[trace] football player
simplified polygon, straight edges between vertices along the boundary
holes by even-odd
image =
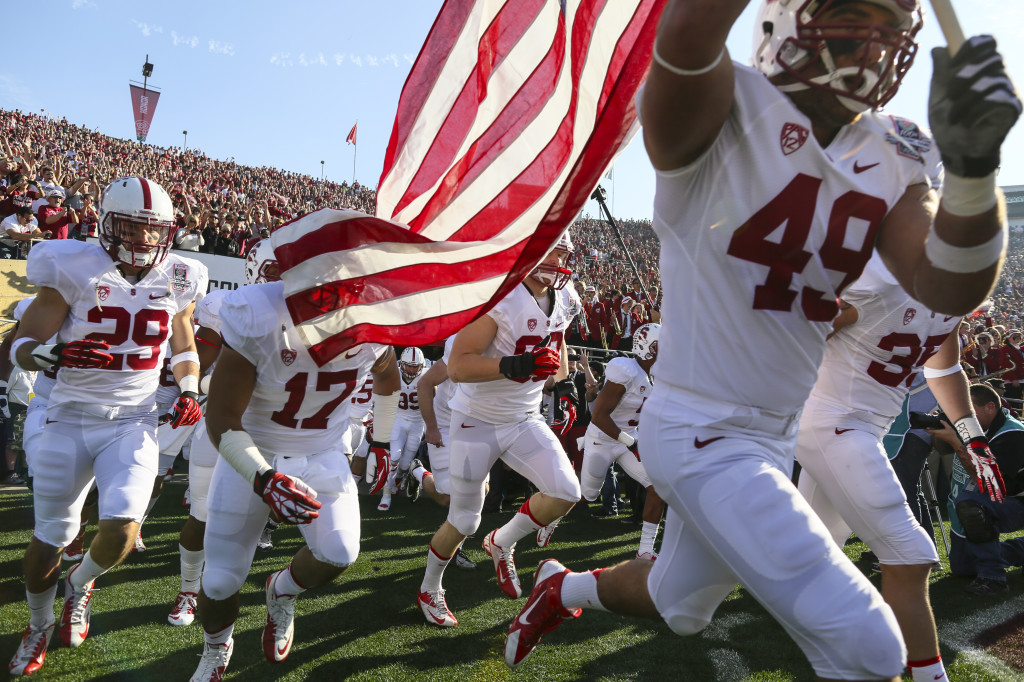
[[[448,364],[448,377],[458,385],[451,403],[449,471],[451,493],[448,518],[430,541],[425,571],[417,601],[428,622],[444,627],[457,626],[457,619],[447,606],[441,583],[443,571],[465,538],[479,528],[487,474],[499,458],[534,483],[540,491],[527,500],[507,524],[490,532],[483,541],[484,550],[493,560],[500,588],[510,599],[522,595],[512,553],[517,541],[565,515],[579,499],[579,482],[557,438],[538,412],[544,381],[564,378],[567,373],[567,354],[563,339],[577,295],[572,287],[565,287],[572,274],[565,266],[571,247],[567,231],[537,268],[491,310],[456,334]]]
[[[657,557],[654,547],[665,504],[655,491],[642,463],[637,429],[640,422],[642,408],[652,390],[651,369],[657,359],[660,325],[655,323],[640,326],[634,334],[632,351],[635,357],[615,357],[607,364],[604,385],[594,403],[591,422],[587,427],[581,475],[582,498],[592,502],[598,498],[609,468],[614,463],[618,463],[626,473],[647,490],[647,496],[643,512],[643,524],[637,558],[654,561]]]
[[[882,595],[893,610],[907,645],[908,666],[915,682],[946,680],[928,594],[928,575],[938,556],[928,532],[917,522],[883,448],[882,439],[900,410],[909,389],[921,370],[945,414],[969,432],[980,428],[969,397],[968,381],[959,364],[958,317],[933,313],[906,294],[876,255],[871,259],[861,278],[846,290],[816,383],[802,413],[795,456],[801,467],[798,488],[841,548],[852,530],[878,556],[882,575]],[[998,470],[983,434],[970,450],[981,460],[986,460],[993,478]]]
[[[874,587],[846,558],[790,480],[798,416],[815,380],[840,293],[859,276],[875,247],[902,287],[934,312],[967,313],[987,295],[998,275],[1008,234],[995,176],[1002,141],[1022,108],[991,38],[970,38],[952,58],[946,49],[936,49],[929,121],[946,170],[941,202],[930,188],[921,155],[896,129],[900,123],[875,111],[894,95],[914,56],[921,15],[917,0],[763,0],[756,21],[753,69],[732,61],[724,41],[748,0],[671,0],[660,18],[650,74],[640,99],[645,145],[657,173],[653,226],[661,241],[661,272],[665,290],[658,380],[646,405],[640,431],[645,469],[669,508],[659,561],[632,561],[598,572],[572,573],[552,559],[538,567],[530,600],[506,637],[506,663],[520,664],[543,635],[585,606],[664,619],[677,634],[693,634],[708,625],[719,603],[740,583],[784,625],[822,679],[896,679],[907,660],[895,615]],[[715,354],[704,348],[708,337],[719,340]]]
[[[188,461],[191,504],[188,517],[179,534],[180,588],[167,620],[173,626],[187,626],[194,621],[201,574],[205,560],[204,537],[208,515],[208,499],[213,470],[218,458],[217,450],[210,441],[204,417],[197,423]],[[197,306],[195,315],[197,348],[204,377],[200,383],[202,393],[208,393],[211,373],[223,344],[220,332],[220,310],[229,289],[217,289],[210,292]],[[245,260],[245,278],[248,285],[279,280],[277,263],[269,240],[262,240],[251,248]]]
[[[422,351],[418,348],[410,347],[403,350],[399,364],[401,379],[401,390],[397,413],[391,434],[390,472],[387,486],[384,488],[378,510],[383,511],[390,509],[393,494],[406,485],[406,477],[423,435],[424,425],[420,412],[418,386],[425,367],[425,359]]]
[[[238,592],[247,577],[258,541],[269,514],[283,522],[299,525],[306,542],[286,567],[268,576],[266,583],[267,618],[262,640],[263,653],[271,664],[286,660],[293,642],[295,601],[303,591],[330,583],[355,561],[359,548],[360,524],[357,487],[347,458],[350,396],[373,373],[376,427],[390,434],[398,401],[399,369],[391,346],[361,344],[319,366],[304,346],[286,307],[283,283],[273,282],[240,288],[225,297],[220,309],[220,332],[224,342],[212,378],[206,416],[209,436],[221,455],[214,468],[209,497],[204,569],[197,603],[206,645],[192,681],[221,680],[233,650],[232,634],[239,607]],[[388,444],[373,443],[381,459],[387,458]]]
[[[65,578],[65,598],[59,632],[64,646],[80,646],[89,632],[92,590],[95,579],[120,562],[134,544],[158,466],[156,393],[165,343],[170,332],[171,365],[180,390],[171,423],[184,426],[198,420],[198,361],[190,321],[195,303],[208,289],[206,267],[169,254],[174,228],[173,202],[161,186],[142,177],[118,178],[105,189],[100,207],[99,244],[64,240],[40,244],[30,252],[26,275],[40,288],[36,299],[25,313],[11,351],[13,361],[29,372],[59,368],[45,416],[45,424],[33,457],[35,529],[24,559],[24,572],[31,619],[9,669],[14,675],[31,674],[41,667],[54,626],[53,602],[57,587],[61,552],[78,534],[82,505],[94,478],[98,487],[99,529],[82,561],[71,568]],[[56,333],[57,343],[46,342]]]

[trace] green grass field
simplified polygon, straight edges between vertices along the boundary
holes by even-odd
[[[547,637],[531,659],[513,673],[504,666],[502,648],[507,627],[526,599],[511,601],[499,593],[490,562],[479,547],[485,533],[508,519],[508,514],[486,514],[477,538],[466,541],[469,555],[481,564],[475,572],[447,569],[444,580],[449,604],[460,620],[459,627],[447,630],[427,625],[415,604],[428,539],[446,514],[426,497],[414,505],[399,497],[389,514],[376,512],[375,501],[363,496],[362,551],[358,560],[336,584],[304,594],[297,605],[296,640],[288,661],[277,665],[266,664],[259,645],[265,615],[263,585],[267,574],[284,566],[302,542],[297,529],[281,527],[274,537],[275,549],[257,556],[243,592],[228,680],[534,680],[811,680],[814,675],[798,649],[754,600],[738,588],[720,608],[712,625],[696,637],[680,638],[662,624],[591,611]],[[143,530],[148,550],[102,577],[94,594],[90,638],[74,652],[53,643],[44,667],[34,680],[186,680],[194,671],[203,642],[199,621],[187,628],[170,627],[165,619],[178,588],[177,534],[187,511],[179,506],[186,481],[178,476],[166,485],[164,494]],[[1024,611],[1024,584],[1017,570],[1011,572],[1009,597],[982,600],[962,592],[967,581],[942,572],[933,578],[932,597],[951,680],[989,682],[1024,679],[1022,672],[975,644],[976,635]],[[640,530],[613,519],[594,519],[582,510],[565,519],[547,550],[521,541],[516,558],[525,592],[529,589],[537,562],[552,555],[577,570],[616,563],[634,555]],[[31,499],[24,487],[0,489],[0,659],[9,660],[29,617],[21,577],[21,558],[31,532]],[[850,543],[846,551],[856,560],[865,547]]]

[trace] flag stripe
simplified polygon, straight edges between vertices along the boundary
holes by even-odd
[[[326,209],[308,214],[276,231],[272,238],[281,267],[290,314],[311,354],[322,364],[358,342],[419,344],[445,337],[490,309],[532,270],[576,215],[608,166],[637,129],[634,96],[648,69],[657,22],[666,0],[507,0],[446,0],[402,91],[378,191],[377,218]]]

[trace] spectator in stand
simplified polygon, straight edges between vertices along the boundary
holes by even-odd
[[[23,259],[27,250],[23,247],[34,238],[42,238],[49,235],[40,230],[36,219],[33,215],[30,207],[20,207],[17,212],[0,221],[0,231],[3,235],[0,239],[0,258],[11,259]]]
[[[1024,353],[1020,348],[1024,335],[1019,329],[1010,329],[1007,333],[1005,342],[999,350],[1001,355],[1000,368],[1009,370],[1001,378],[1005,383],[1005,397],[1014,400],[1021,400],[1022,394],[1021,382],[1024,378]]]
[[[15,213],[17,209],[25,207],[31,209],[34,200],[42,195],[37,183],[28,180],[24,174],[16,173],[10,178],[13,183],[3,189],[3,198],[0,202],[0,218],[5,218]]]
[[[615,349],[624,352],[632,352],[633,333],[641,324],[640,317],[638,313],[634,311],[635,303],[631,297],[625,296],[622,300],[618,313],[618,328],[621,333],[616,340]]]
[[[187,218],[184,228],[178,230],[174,238],[174,247],[181,250],[197,252],[204,246],[205,242],[199,226],[199,219],[193,215]]]
[[[40,180],[37,185],[41,192],[42,198],[37,198],[33,204],[33,208],[37,213],[45,204],[45,199],[49,197],[51,191],[56,190],[60,191],[62,195],[65,195],[64,188],[56,182],[56,174],[52,167],[44,166],[40,172]]]
[[[213,253],[216,255],[229,256],[233,256],[237,255],[238,245],[237,241],[233,238],[230,224],[223,224],[216,236],[213,247]]]
[[[38,209],[37,219],[42,230],[51,232],[51,238],[58,239],[67,239],[69,234],[69,225],[79,222],[77,211],[60,205],[66,197],[62,188],[52,188],[47,191],[46,200],[48,204]]]

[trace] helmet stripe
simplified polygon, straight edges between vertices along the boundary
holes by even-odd
[[[137,177],[141,185],[143,197],[143,208],[147,210],[153,209],[151,191],[148,180],[142,177]]]

